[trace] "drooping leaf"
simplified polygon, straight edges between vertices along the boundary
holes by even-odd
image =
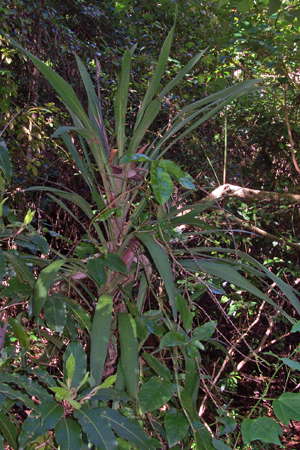
[[[35,284],[34,291],[33,302],[32,307],[34,316],[38,316],[48,297],[48,292],[50,288],[55,281],[57,277],[58,273],[65,261],[63,260],[56,260],[50,264],[40,272],[39,276]]]
[[[13,45],[19,49],[24,54],[31,59],[31,60],[38,69],[44,76],[54,89],[58,95],[71,112],[84,124],[88,124],[88,119],[80,102],[73,89],[70,84],[66,82],[63,78],[47,65],[34,56],[34,55],[20,46],[17,42],[12,39],[10,39]]]
[[[60,447],[60,450],[71,450],[80,449],[82,444],[81,429],[78,423],[74,420],[70,418],[63,417],[55,427],[55,438]]]
[[[157,377],[152,377],[150,380],[143,384],[140,390],[138,397],[141,409],[144,412],[150,412],[155,410],[166,404],[170,399],[176,391],[176,385],[175,384],[164,381]]]
[[[183,439],[184,439],[187,433],[190,426],[184,414],[177,410],[171,409],[165,414],[164,421],[164,425],[166,432],[167,440],[170,447],[172,447]]]
[[[101,408],[101,416],[108,422],[115,433],[122,438],[127,440],[131,443],[135,444],[139,449],[149,450],[153,447],[149,443],[149,438],[137,422],[129,419],[121,414],[117,411],[110,408]]]
[[[179,261],[186,269],[197,272],[202,271],[210,274],[227,281],[263,300],[267,302],[277,309],[280,309],[281,313],[289,320],[292,320],[288,314],[278,306],[277,306],[275,302],[241,274],[238,271],[232,264],[228,263],[219,262],[203,259],[188,259]]]
[[[153,237],[151,233],[147,232],[140,232],[142,233],[137,233],[137,237],[148,250],[159,273],[163,280],[168,296],[171,308],[172,308],[173,317],[176,318],[177,313],[176,306],[176,298],[177,292],[171,267],[168,256],[165,250]]]
[[[47,402],[52,401],[52,397],[49,393],[46,388],[45,388],[39,383],[26,375],[23,375],[15,373],[0,373],[0,382],[10,384],[12,383],[19,388],[24,390],[30,397],[35,397],[42,401]],[[19,395],[26,395],[21,391],[15,390],[11,392],[19,392],[18,396]],[[30,409],[35,409],[30,399]],[[26,405],[27,400],[23,401]]]
[[[115,436],[112,431],[109,422],[101,416],[101,408],[96,408],[84,407],[74,412],[74,416],[79,422],[83,430],[86,434],[90,442],[104,450],[111,450],[117,447],[117,442]]]
[[[91,380],[91,385],[94,386],[100,384],[102,380],[103,371],[107,353],[107,351],[111,333],[111,328],[113,304],[113,298],[109,295],[103,295],[99,297],[94,314],[90,335],[90,358]]]
[[[126,389],[128,393],[132,398],[136,399],[137,395],[138,387],[139,374],[138,353],[138,345],[137,336],[136,325],[135,321],[131,315],[127,313],[119,313],[118,318],[120,341],[121,354],[120,355],[121,366],[124,377]]]
[[[253,441],[258,440],[264,443],[277,445],[281,446],[281,442],[279,437],[282,433],[282,430],[279,424],[275,422],[272,418],[266,417],[260,417],[255,419],[249,419],[247,418],[243,420],[241,425],[241,429],[243,440],[246,445]]]
[[[272,404],[274,412],[281,423],[288,425],[291,420],[300,420],[300,393],[293,393],[288,392],[281,394],[279,398],[274,400]]]

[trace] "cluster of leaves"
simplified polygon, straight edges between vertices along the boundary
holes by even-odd
[[[83,230],[77,246],[70,249],[68,256],[58,252],[50,253],[47,241],[32,227],[33,211],[28,211],[21,223],[5,205],[7,199],[3,194],[1,236],[6,244],[1,252],[2,297],[8,300],[3,310],[16,310],[16,303],[22,303],[23,311],[9,320],[9,328],[2,354],[0,429],[4,440],[14,448],[31,448],[41,442],[59,445],[61,449],[94,447],[101,448],[161,448],[167,441],[170,448],[178,444],[199,449],[226,449],[237,424],[228,412],[214,418],[225,427],[209,431],[199,417],[199,389],[202,352],[210,346],[219,346],[215,337],[217,322],[211,320],[199,325],[194,323],[195,313],[184,291],[175,280],[176,273],[202,274],[202,284],[207,290],[207,280],[221,279],[269,304],[277,310],[293,325],[292,332],[299,332],[299,325],[290,313],[279,306],[264,291],[263,285],[270,280],[287,299],[296,312],[300,313],[300,305],[296,290],[247,254],[229,249],[199,247],[172,251],[168,242],[169,233],[180,225],[203,226],[200,215],[212,208],[212,204],[188,204],[179,210],[170,203],[175,183],[192,190],[195,185],[193,179],[175,163],[162,157],[172,146],[235,99],[256,89],[257,80],[239,83],[183,107],[175,116],[171,125],[153,140],[148,132],[161,110],[164,99],[197,63],[204,53],[199,53],[190,61],[162,89],[161,84],[168,60],[174,29],[172,29],[163,44],[159,58],[131,130],[127,126],[127,118],[131,63],[134,47],[124,53],[114,106],[116,150],[110,148],[100,100],[96,95],[91,78],[80,58],[75,57],[88,100],[87,114],[72,87],[49,66],[15,44],[35,65],[50,83],[71,114],[73,125],[59,128],[54,135],[61,137],[89,192],[87,200],[77,192],[46,186],[29,187],[27,191],[45,193],[74,219]],[[239,420],[244,445],[258,439],[265,443],[279,444],[280,426],[270,417],[249,418]],[[35,360],[32,349],[31,320],[37,326],[40,334],[59,351],[60,363],[55,375],[39,367],[48,355],[48,348]],[[299,419],[299,395],[292,392],[283,394],[272,403],[277,419],[283,423]],[[0,165],[5,183],[10,183],[12,170],[7,148],[2,143]],[[118,366],[113,376],[109,374],[109,354],[117,353]],[[159,342],[150,351],[147,343],[152,336]],[[86,219],[80,220],[75,214],[74,205]],[[12,335],[20,344],[8,343]],[[4,324],[1,330],[2,341],[6,332]],[[297,361],[289,360],[282,363],[295,365]],[[70,296],[64,293],[65,285],[69,287]],[[163,283],[164,292],[157,283]],[[16,407],[19,418],[15,421]]]

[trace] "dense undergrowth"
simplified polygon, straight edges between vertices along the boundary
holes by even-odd
[[[54,72],[49,61],[45,64],[14,41],[9,40],[28,65],[29,59],[52,87],[68,113],[64,112],[52,101],[44,107],[18,109],[3,128],[0,150],[1,186],[1,250],[0,254],[1,296],[0,447],[16,449],[113,449],[171,448],[178,449],[256,449],[297,448],[299,444],[299,364],[298,227],[297,191],[295,177],[291,179],[293,197],[279,197],[278,206],[271,204],[275,194],[286,192],[286,174],[278,154],[274,154],[277,177],[265,177],[259,161],[264,136],[256,134],[249,146],[257,163],[258,176],[239,163],[232,130],[239,117],[238,111],[244,111],[249,123],[241,131],[243,163],[247,165],[246,141],[252,139],[249,129],[265,119],[260,99],[271,105],[270,85],[263,80],[247,79],[226,87],[215,84],[203,95],[192,94],[182,102],[177,101],[192,73],[206,56],[203,50],[184,65],[169,57],[174,31],[173,27],[163,44],[158,61],[144,77],[135,67],[140,55],[134,45],[121,58],[119,78],[111,80],[114,100],[111,105],[99,81],[107,88],[109,82],[95,59],[96,88],[82,60],[75,56],[80,80],[79,98],[70,84]],[[240,187],[229,196],[210,195],[222,184],[226,187],[228,181],[265,190],[255,194]],[[137,73],[148,85],[145,94],[132,88]],[[193,149],[200,145],[205,155],[200,168]],[[289,117],[276,137],[283,146],[282,136],[289,123]],[[212,151],[223,144],[223,156],[218,160]],[[15,155],[19,143],[22,150],[18,159]],[[285,107],[291,101],[287,92]]]

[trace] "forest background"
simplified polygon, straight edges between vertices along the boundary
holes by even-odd
[[[299,360],[299,211],[300,7],[295,0],[135,1],[42,1],[8,0],[0,6],[0,97],[1,239],[0,270],[2,279],[1,296],[0,448],[114,448],[235,449],[298,448],[300,427]],[[53,75],[54,69],[69,85]],[[45,62],[44,67],[32,55]]]

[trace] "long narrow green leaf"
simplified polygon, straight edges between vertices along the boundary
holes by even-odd
[[[10,182],[12,175],[12,166],[8,149],[4,141],[0,139],[0,168],[2,171],[4,176],[8,182]]]
[[[131,50],[127,50],[124,54],[122,60],[121,71],[114,103],[114,110],[116,126],[117,147],[118,149],[119,156],[120,158],[123,154],[126,142],[125,126],[128,100],[128,95],[130,75],[131,63],[131,59],[136,46],[134,46]]]
[[[194,271],[198,271],[200,270],[215,276],[219,278],[230,282],[244,290],[265,301],[272,305],[275,309],[280,310],[283,315],[291,322],[293,323],[293,319],[281,308],[269,297],[265,294],[248,280],[239,273],[232,265],[221,262],[217,262],[209,260],[201,259],[181,260],[180,263],[189,270]]]
[[[75,55],[76,60],[85,89],[88,97],[88,104],[90,120],[91,120],[98,135],[100,140],[100,146],[99,150],[103,153],[102,157],[103,161],[107,156],[109,152],[109,147],[107,135],[105,129],[100,100],[97,96],[90,76],[86,68],[79,57]]]
[[[135,125],[134,130],[136,130],[140,123],[148,106],[153,99],[158,93],[160,88],[161,79],[165,71],[166,66],[168,61],[170,50],[173,39],[174,31],[174,26],[173,26],[165,40],[163,44],[157,64],[155,71],[150,82],[149,86],[147,90],[141,106],[137,115],[136,121]]]
[[[19,44],[14,40],[10,38],[10,42],[24,54],[29,58],[44,76],[54,89],[63,102],[78,118],[85,126],[89,125],[89,121],[87,116],[79,100],[70,84],[68,83],[58,74],[46,64],[37,58],[30,52],[26,50]]]
[[[113,298],[109,295],[103,295],[99,297],[93,319],[90,336],[91,342],[90,358],[91,386],[99,385],[102,380],[103,371],[106,358],[109,341],[111,333],[111,327],[113,304]]]
[[[54,188],[43,186],[34,186],[27,189],[25,190],[28,191],[43,191],[50,192],[54,194],[71,202],[79,207],[86,215],[89,219],[92,219],[94,215],[89,203],[81,196],[80,195],[75,193],[76,192],[69,192]]]
[[[136,151],[143,138],[159,112],[161,107],[161,102],[157,99],[153,99],[147,107],[143,116],[138,126],[134,131],[133,135],[130,141],[128,149],[128,154],[130,155],[136,153]]]
[[[32,400],[25,394],[19,390],[11,388],[8,384],[2,383],[0,383],[0,393],[5,396],[11,399],[21,401],[27,408],[34,409],[36,408],[36,406]]]
[[[172,380],[172,376],[170,370],[156,358],[152,355],[150,353],[144,352],[142,355],[143,358],[147,363],[156,373],[159,376],[163,379],[170,381]]]
[[[262,81],[261,79],[255,79],[251,80],[248,80],[235,84],[232,86],[223,89],[188,105],[181,110],[179,114],[184,115],[205,105],[210,104],[214,104],[217,102],[222,102],[226,98],[250,92],[257,89],[258,83]]]
[[[241,83],[237,86],[228,89],[228,92],[219,92],[199,101],[194,104],[198,103],[197,108],[189,105],[178,114],[171,129],[166,132],[164,136],[156,143],[155,148],[151,156],[156,158],[160,157],[168,151],[178,140],[182,139],[203,123],[213,116],[225,106],[239,97],[257,89],[257,83],[261,80],[250,80],[250,82]],[[160,148],[175,134],[176,138],[172,140],[170,144],[159,154]],[[179,134],[176,134],[183,128],[186,129]],[[199,105],[204,107],[199,109]],[[208,97],[212,97],[210,101]],[[202,116],[198,119],[196,118]]]
[[[36,318],[38,316],[42,308],[48,297],[48,291],[52,284],[53,284],[57,277],[58,272],[64,263],[64,260],[56,260],[50,264],[44,269],[41,271],[34,288],[33,302],[32,304],[33,314]]]
[[[145,433],[138,423],[123,416],[117,411],[110,408],[101,408],[101,417],[107,420],[111,427],[117,435],[123,438],[136,445],[138,449],[150,450],[151,446],[149,443],[149,437]]]
[[[120,347],[121,351],[120,358],[122,371],[124,376],[126,389],[128,393],[131,397],[135,399],[137,398],[139,374],[138,353],[138,345],[136,328],[136,324],[133,318],[130,314],[126,313],[119,313],[118,318],[119,329],[120,339]]]
[[[74,412],[74,415],[79,422],[83,430],[86,434],[90,442],[97,446],[102,450],[111,450],[117,447],[117,442],[115,436],[112,431],[107,420],[101,417],[101,408],[92,408],[84,407]]]
[[[12,383],[25,391],[31,397],[36,397],[41,401],[46,403],[52,400],[52,397],[46,389],[42,385],[28,377],[27,376],[13,373],[0,373],[0,383]]]
[[[4,412],[0,412],[0,432],[3,436],[12,449],[14,449],[18,448],[17,446],[17,442],[18,430],[16,426],[12,420],[5,414],[2,413]]]
[[[180,81],[184,78],[184,76],[188,74],[197,63],[206,51],[208,49],[206,48],[193,57],[178,73],[173,80],[170,81],[163,89],[158,96],[162,99],[169,92],[175,87],[177,86]]]
[[[146,232],[136,233],[138,239],[139,239],[149,252],[158,271],[164,282],[167,293],[174,318],[176,318],[177,313],[176,306],[176,298],[177,292],[171,267],[168,256],[166,252],[163,248],[153,237],[151,233]]]

